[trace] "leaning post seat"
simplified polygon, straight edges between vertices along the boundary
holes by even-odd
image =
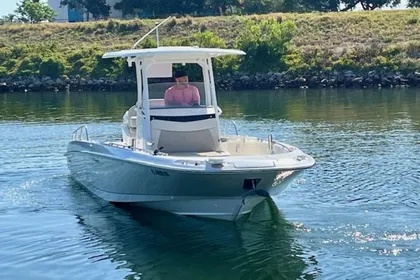
[[[199,108],[179,108],[151,109],[150,119],[152,140],[154,149],[161,149],[161,151],[168,153],[198,153],[218,151],[220,150],[219,132],[214,108]]]

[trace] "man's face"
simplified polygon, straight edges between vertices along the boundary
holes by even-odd
[[[182,76],[184,77],[180,77],[175,79],[177,83],[185,85],[188,84],[189,80],[188,81],[188,76]]]

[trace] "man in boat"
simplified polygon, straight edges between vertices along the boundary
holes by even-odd
[[[176,84],[166,90],[164,98],[166,105],[174,105],[191,106],[200,104],[200,99],[199,90],[194,86],[189,84],[188,75],[183,71],[176,71],[175,78]]]

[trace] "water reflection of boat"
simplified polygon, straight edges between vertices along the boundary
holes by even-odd
[[[77,218],[84,231],[83,239],[94,240],[104,253],[98,259],[108,259],[115,263],[119,263],[118,269],[125,269],[129,275],[137,275],[144,279],[292,279],[303,278],[308,265],[303,259],[302,250],[294,241],[291,235],[293,228],[281,215],[276,207],[270,207],[270,200],[257,206],[253,212],[247,219],[237,223],[186,217],[160,211],[145,208],[137,209],[127,206],[122,207],[115,207],[108,205],[95,212],[91,209],[86,213],[77,214]]]

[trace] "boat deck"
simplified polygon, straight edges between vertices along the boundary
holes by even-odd
[[[229,152],[225,151],[210,151],[206,152],[171,152],[167,153],[165,152],[168,156],[181,157],[226,157],[231,156]],[[105,142],[106,145],[108,145],[125,149],[136,150],[143,150],[141,149],[137,149],[127,145],[121,142]]]

